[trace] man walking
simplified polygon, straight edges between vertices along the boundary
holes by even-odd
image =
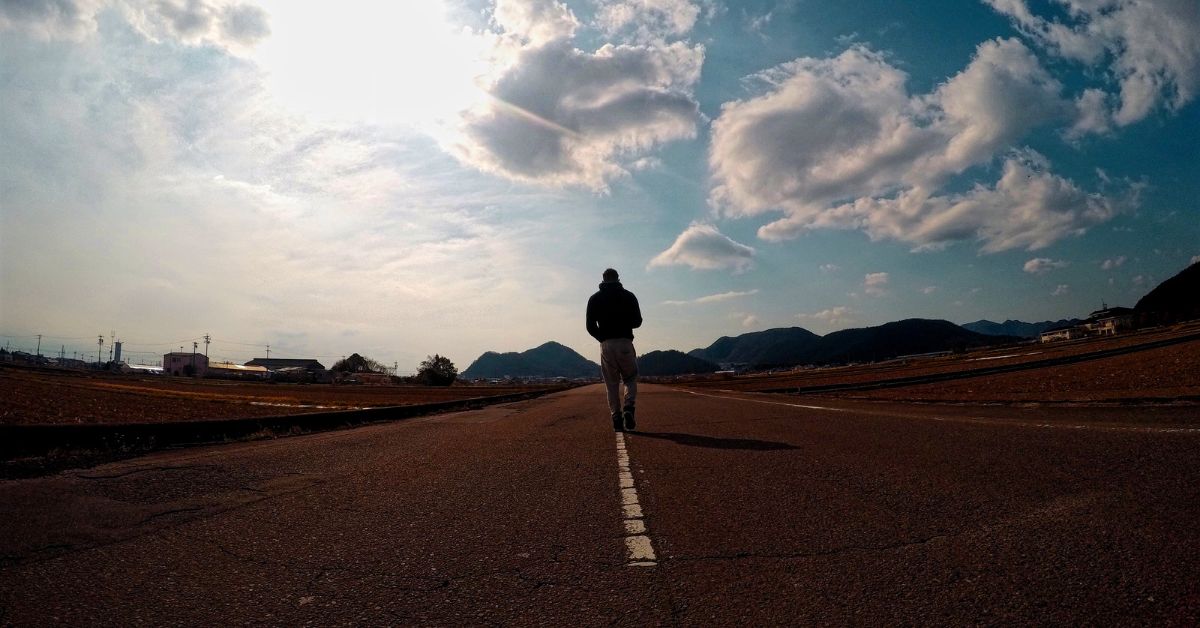
[[[634,430],[636,426],[634,414],[637,390],[637,355],[632,341],[634,337],[631,330],[642,325],[642,317],[636,296],[622,287],[616,270],[610,268],[603,271],[603,282],[599,284],[599,291],[592,295],[587,304],[586,323],[588,333],[601,343],[601,368],[607,391],[608,403],[615,431]],[[620,389],[622,382],[625,388],[625,396],[622,404]]]

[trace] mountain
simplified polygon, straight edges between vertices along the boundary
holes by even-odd
[[[799,327],[773,329],[730,337],[722,337],[707,348],[692,350],[688,355],[717,363],[744,363],[756,367],[782,366],[883,360],[905,355],[971,348],[1018,341],[1017,337],[1006,335],[986,335],[969,330],[944,320],[908,319],[873,327],[842,330],[822,337]]]
[[[1140,318],[1164,323],[1185,320],[1200,317],[1200,262],[1192,264],[1174,276],[1164,281],[1139,300],[1134,308]]]
[[[1072,326],[1080,323],[1079,319],[1064,319],[1057,321],[1047,321],[1032,323],[1009,319],[1002,323],[998,323],[986,319],[964,324],[960,326],[970,331],[981,334],[995,336],[1011,336],[1023,338],[1037,338],[1042,332],[1052,329]]]
[[[744,334],[734,337],[722,337],[706,348],[691,350],[688,355],[715,363],[743,363],[759,366],[790,365],[805,362],[802,357],[820,341],[821,337],[805,329],[797,327],[771,329]]]
[[[676,350],[669,350],[665,351],[652,351],[638,357],[638,374],[646,376],[668,376],[689,374],[710,373],[717,371],[719,367],[715,364],[706,360],[688,355]]]
[[[831,333],[821,338],[818,344],[808,353],[806,362],[820,364],[885,360],[901,356],[942,351],[949,351],[1000,344],[1007,341],[1016,341],[1014,337],[985,335],[971,331],[945,320],[907,319],[873,327],[849,329]]]
[[[461,373],[461,377],[469,379],[481,378],[522,377],[598,377],[600,373],[600,366],[585,358],[573,350],[556,342],[548,342],[538,347],[519,353],[514,352],[500,353],[490,351],[483,354]]]

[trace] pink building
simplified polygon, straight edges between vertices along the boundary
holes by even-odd
[[[204,376],[208,366],[208,359],[205,355],[189,352],[172,352],[163,355],[163,370],[165,374],[176,376]]]

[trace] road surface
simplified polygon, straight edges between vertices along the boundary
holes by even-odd
[[[293,625],[462,624],[626,625],[767,624],[1099,624],[1196,625],[1200,620],[1200,415],[1196,407],[1127,409],[907,406],[646,387],[641,391],[638,432],[619,438],[611,432],[601,387],[592,386],[504,406],[286,439],[171,451],[44,478],[0,482],[0,625],[279,624]]]

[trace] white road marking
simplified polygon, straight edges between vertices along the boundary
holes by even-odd
[[[625,539],[631,563],[650,561],[655,561],[656,557],[649,538],[644,535],[635,535],[633,536],[627,536]]]
[[[619,432],[615,434],[619,471],[618,477],[621,494],[623,522],[626,534],[625,541],[628,558],[627,566],[642,567],[653,567],[657,565],[657,559],[648,532],[630,468],[630,463],[623,432]]]
[[[721,399],[743,401],[764,404],[832,412],[858,412],[880,416],[954,423],[967,423],[988,425],[1051,429],[1087,430],[1123,432],[1200,434],[1200,428],[1137,426],[1117,426],[1086,424],[1052,423],[1035,423],[992,419],[981,417],[939,417],[893,413],[865,412],[852,409],[789,403],[723,395],[715,395],[680,389],[692,395]]]

